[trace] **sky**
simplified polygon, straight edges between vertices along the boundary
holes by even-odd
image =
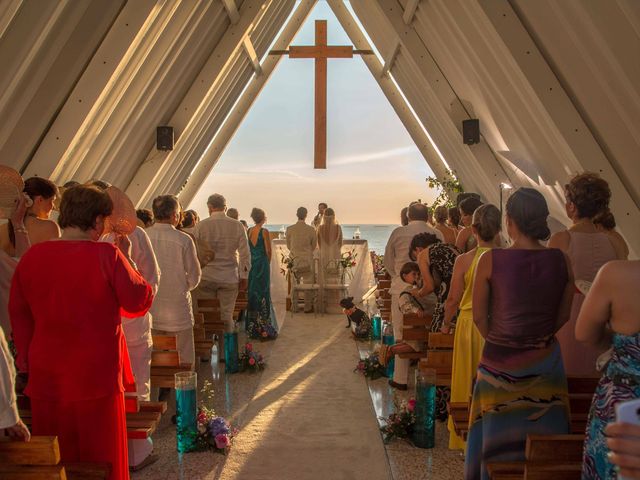
[[[296,209],[300,206],[308,207],[310,217],[316,213],[318,202],[325,202],[335,210],[338,222],[348,224],[391,224],[399,222],[399,211],[412,200],[428,201],[437,195],[428,189],[425,180],[432,172],[361,58],[328,60],[327,125],[327,170],[313,170],[313,104],[314,62],[310,59],[290,59],[285,55],[278,65],[215,166],[188,208],[193,208],[203,217],[207,217],[206,200],[211,193],[221,193],[227,198],[227,206],[238,208],[241,218],[248,219],[252,207],[262,208],[267,214],[267,224],[285,224],[294,222]],[[327,3],[319,1],[291,45],[309,45],[314,43],[314,21],[319,18],[328,20],[328,44],[333,45],[352,45]]]

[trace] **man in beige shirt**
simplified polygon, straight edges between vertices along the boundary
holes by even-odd
[[[226,215],[226,200],[221,194],[212,194],[207,201],[210,217],[201,221],[196,227],[194,233],[199,257],[202,265],[202,278],[198,288],[194,291],[196,298],[211,297],[217,297],[220,302],[221,318],[225,323],[227,332],[234,331],[233,312],[238,292],[246,290],[248,277],[251,266],[251,257],[246,233],[244,228],[240,222]]]
[[[314,283],[313,260],[313,255],[317,245],[317,241],[316,230],[305,222],[308,213],[306,207],[299,207],[297,211],[298,222],[287,227],[286,232],[286,242],[292,258],[294,258],[294,266],[297,271],[297,275],[306,283]],[[305,313],[312,312],[312,292],[307,291],[305,294]]]

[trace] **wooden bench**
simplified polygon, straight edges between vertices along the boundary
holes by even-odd
[[[211,350],[213,346],[213,336],[207,336],[204,320],[204,315],[201,313],[194,313],[194,325],[193,329],[194,333],[194,343],[196,356],[202,360],[200,361],[209,361],[211,356]]]
[[[153,387],[168,388],[174,388],[175,384],[174,375],[179,372],[191,371],[194,365],[181,363],[177,349],[177,341],[175,336],[166,335],[152,335],[153,347],[151,365],[151,384]]]
[[[428,335],[428,344],[426,354],[419,362],[419,367],[421,370],[428,369],[434,369],[436,372],[436,386],[451,387],[451,382],[453,355],[453,349],[454,335],[440,333],[438,332],[430,332]]]
[[[403,326],[402,337],[403,341],[416,341],[428,345],[432,318],[431,314],[420,317],[414,314],[405,314],[403,317]],[[399,353],[397,356],[404,359],[418,359],[426,357],[428,352],[427,346],[421,350],[416,352]]]
[[[51,436],[33,436],[29,442],[15,441],[8,438],[0,438],[0,477],[4,480],[90,480],[107,479],[110,474],[111,466],[107,463],[61,463],[60,451],[57,437]]]
[[[569,435],[527,435],[524,462],[497,462],[488,464],[487,469],[492,480],[579,480],[581,476],[584,435],[573,434]]]

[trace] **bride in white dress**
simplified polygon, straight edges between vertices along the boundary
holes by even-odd
[[[335,217],[335,211],[331,208],[327,208],[324,212],[322,219],[317,231],[318,240],[320,271],[320,279],[322,283],[338,283],[340,272],[338,266],[338,262],[341,257],[341,250],[343,238],[342,230]]]

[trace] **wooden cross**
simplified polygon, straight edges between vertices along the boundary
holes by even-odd
[[[352,46],[327,46],[327,20],[315,20],[315,45],[309,46],[291,46],[288,51],[273,51],[269,53],[276,55],[288,54],[292,58],[315,58],[315,119],[314,142],[314,169],[326,169],[326,120],[327,98],[327,58],[353,58],[353,54],[372,53],[371,51],[355,51]]]

